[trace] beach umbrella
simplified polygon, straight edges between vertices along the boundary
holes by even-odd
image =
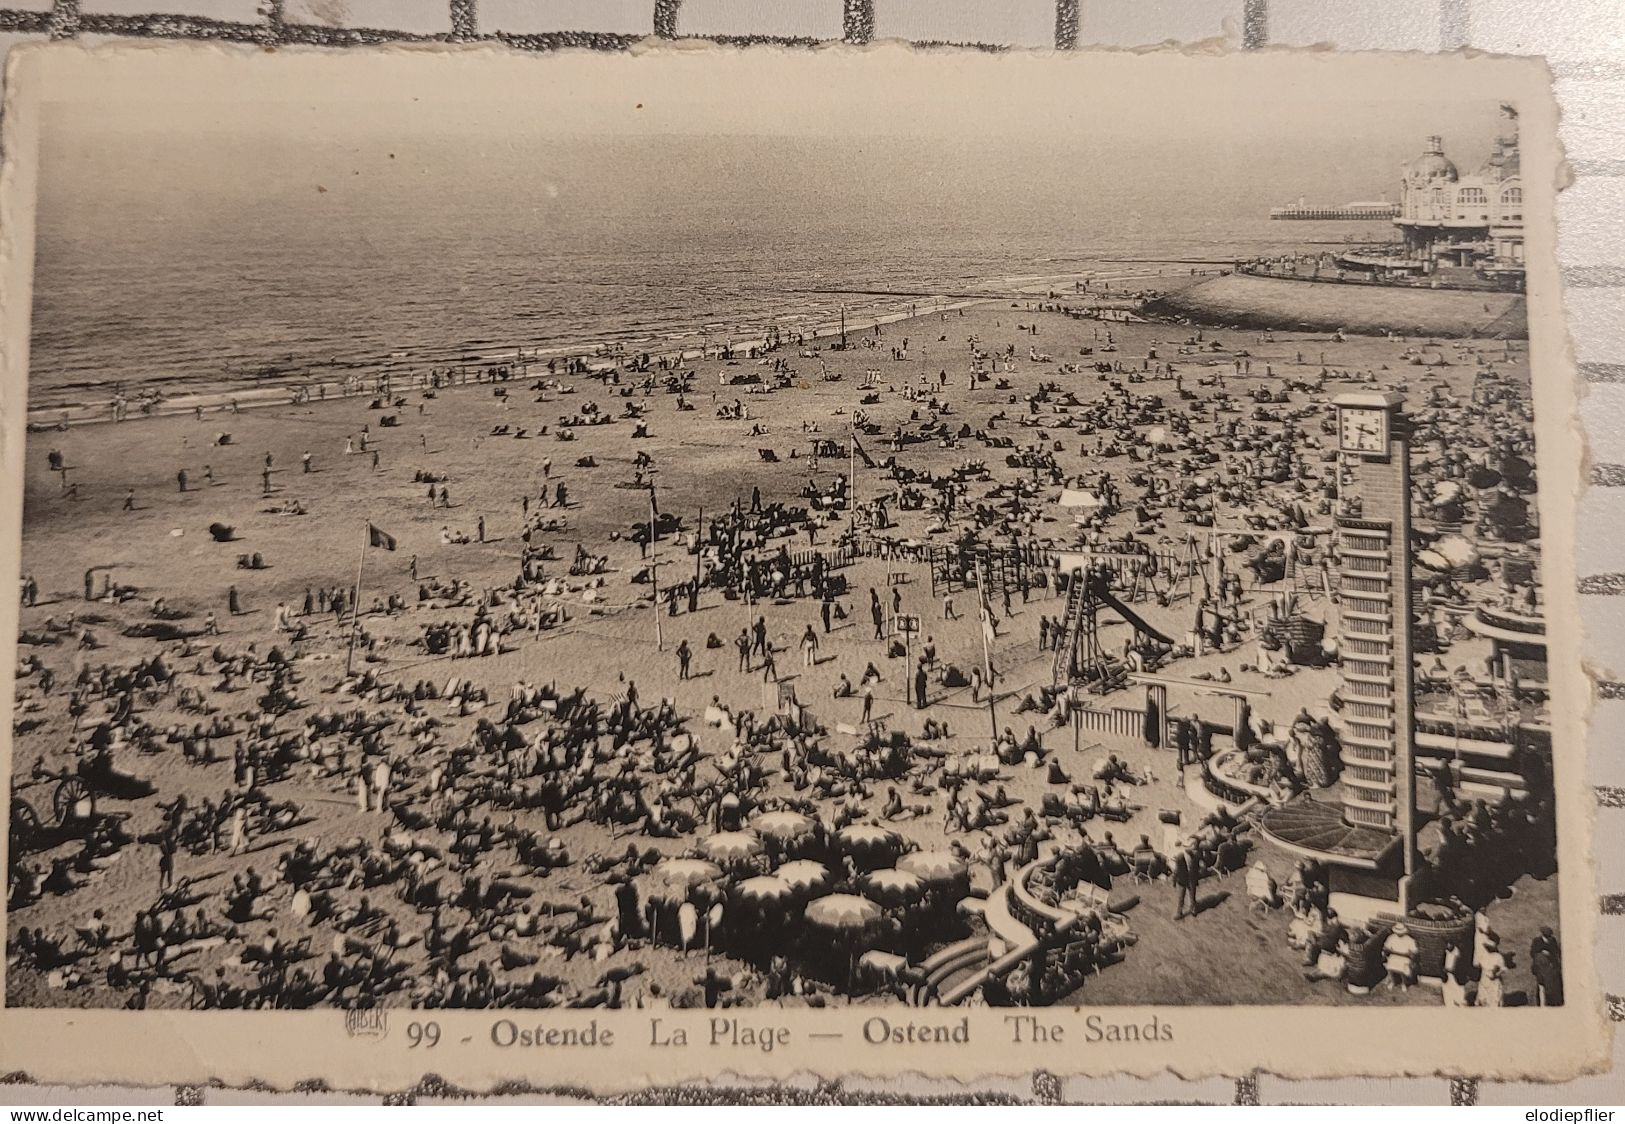
[[[807,905],[804,916],[811,925],[841,933],[853,934],[865,930],[879,922],[883,915],[881,908],[873,901],[852,894],[831,894],[814,900]]]
[[[746,862],[764,850],[763,842],[754,832],[732,831],[713,835],[702,842],[702,848],[708,857],[719,863],[734,864]]]
[[[721,868],[714,863],[703,859],[691,858],[673,858],[662,861],[654,867],[652,873],[655,879],[670,885],[683,887],[720,878],[722,874]]]
[[[822,864],[813,860],[801,859],[784,864],[775,871],[775,876],[797,891],[816,892],[827,888],[832,879],[829,869]]]
[[[896,864],[898,870],[912,873],[918,876],[928,885],[934,887],[955,884],[968,876],[968,866],[951,852],[942,850],[912,852],[902,857]]]
[[[902,843],[901,837],[896,832],[877,824],[860,823],[850,825],[840,830],[835,837],[837,846],[843,853],[855,855],[872,855],[886,852],[890,858],[895,858],[900,851]]]
[[[782,901],[794,895],[796,889],[783,879],[773,875],[763,875],[746,879],[738,883],[733,889],[733,894],[738,900],[759,903],[766,903]]]
[[[927,888],[924,881],[917,874],[897,869],[885,869],[872,872],[863,878],[862,887],[865,896],[883,906],[902,907],[914,905],[924,898]]]
[[[815,826],[815,821],[805,815],[794,811],[782,810],[764,813],[754,821],[753,826],[762,836],[782,842],[793,840],[811,833]]]

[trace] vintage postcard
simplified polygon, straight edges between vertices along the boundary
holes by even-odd
[[[4,441],[8,753],[6,958],[0,1068],[47,1081],[257,1081],[400,1089],[432,1072],[471,1090],[511,1081],[612,1090],[721,1074],[1448,1073],[1560,1079],[1603,1063],[1608,1035],[1595,980],[1573,503],[1583,457],[1554,263],[1553,202],[1563,174],[1545,65],[1494,57],[729,50],[681,46],[535,57],[484,49],[322,53],[55,46],[15,51],[5,110]]]

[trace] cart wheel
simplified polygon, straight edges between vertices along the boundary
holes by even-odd
[[[41,826],[38,815],[32,805],[22,798],[13,798],[10,803],[10,836],[18,844],[17,848],[19,852],[36,841],[41,833]]]
[[[60,782],[53,795],[53,810],[59,824],[66,824],[78,817],[78,806],[81,801],[89,801],[91,796],[90,790],[83,780],[77,777],[68,777]]]

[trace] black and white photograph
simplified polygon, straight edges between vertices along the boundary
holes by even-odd
[[[1532,353],[1525,190],[1549,202],[1554,168],[1524,163],[1520,92],[1326,80],[1274,97],[1247,83],[1141,81],[1124,61],[1074,99],[1049,78],[972,91],[917,83],[877,107],[836,81],[814,92],[668,80],[637,57],[600,83],[539,79],[526,90],[290,87],[249,78],[206,100],[113,73],[96,85],[55,84],[39,106],[8,819],[5,1005],[14,1008],[217,1010],[861,1008],[895,1030],[924,1008],[947,1043],[964,1008],[1295,1007],[1498,1009],[1565,1005],[1566,901],[1592,894],[1588,871],[1560,869],[1561,773],[1581,761],[1553,714],[1582,704],[1577,654],[1548,641],[1549,566],[1573,567],[1535,441],[1542,358]]]

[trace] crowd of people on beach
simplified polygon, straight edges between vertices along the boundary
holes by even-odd
[[[1200,660],[1186,682],[1214,689],[1250,673],[1277,679],[1336,661],[1335,644],[1282,646],[1283,623],[1332,589],[1333,560],[1316,531],[1340,503],[1328,419],[1315,398],[1377,374],[1299,353],[1281,372],[1198,328],[1174,327],[1132,359],[1105,324],[1071,357],[1039,351],[1040,314],[1022,306],[1007,327],[1026,347],[954,340],[948,314],[920,321],[941,339],[866,337],[903,375],[868,379],[839,436],[773,431],[773,396],[797,393],[788,349],[807,350],[805,336],[717,355],[723,374],[760,362],[768,397],[715,403],[762,460],[807,473],[800,492],[743,496],[691,523],[658,510],[659,453],[639,452],[616,487],[649,494],[648,515],[603,541],[577,538],[574,520],[602,497],[593,456],[515,499],[521,544],[505,573],[418,570],[368,600],[342,576],[274,606],[268,633],[256,630],[235,584],[223,604],[178,609],[182,591],[122,589],[109,573],[85,574],[85,605],[41,613],[39,584],[25,576],[19,730],[50,732],[19,798],[46,813],[12,818],[9,956],[37,988],[133,1006],[720,1006],[874,991],[917,998],[942,985],[924,966],[941,945],[968,938],[1006,949],[985,914],[1013,881],[1080,923],[1061,957],[987,982],[978,1002],[1052,1002],[1137,951],[1107,893],[1115,878],[1169,899],[1178,922],[1205,912],[1204,881],[1240,874],[1253,905],[1292,913],[1288,936],[1315,977],[1354,985],[1380,964],[1395,987],[1414,984],[1418,959],[1403,922],[1380,930],[1339,927],[1313,870],[1276,887],[1247,818],[1189,806],[1125,849],[1103,828],[1163,815],[1136,791],[1196,769],[1216,751],[1214,723],[1171,722],[1179,743],[1081,757],[1070,729],[1132,676]],[[1425,512],[1477,539],[1516,546],[1532,534],[1528,386],[1509,376],[1511,348],[1409,344],[1382,380],[1426,393],[1413,415]],[[759,706],[729,706],[720,688],[700,711],[638,688],[647,652],[630,653],[614,685],[591,692],[563,667],[533,680],[500,659],[603,619],[650,620],[697,630],[657,657],[686,685],[705,675],[761,686]],[[549,436],[605,425],[648,435],[658,394],[682,411],[699,392],[684,361],[641,354],[551,361],[537,398],[579,394]],[[1326,733],[1264,723],[1228,733],[1252,778],[1280,779],[1282,800],[1318,783],[1303,748]],[[1148,615],[1099,652],[1081,648],[1071,584]],[[1443,817],[1439,866],[1498,837],[1506,812],[1465,804]],[[1495,1003],[1497,971],[1487,940],[1455,962],[1481,1006]],[[1486,568],[1439,575],[1440,653],[1467,586],[1487,583]],[[457,468],[412,475],[434,510],[451,510]],[[72,926],[37,922],[42,903],[104,900]],[[1428,372],[1445,352],[1473,372],[1469,400]],[[1001,650],[1038,652],[1044,673],[1018,691]],[[364,425],[344,450],[384,474],[376,435]],[[485,512],[466,530],[442,526],[439,547],[486,544]],[[948,653],[934,636],[971,620],[986,641]],[[720,606],[750,614],[737,636],[703,623]],[[1559,950],[1549,932],[1537,955],[1548,995]],[[477,380],[502,389],[523,381],[512,367],[493,367]],[[1019,717],[972,735],[970,712]],[[840,673],[816,698],[795,678]],[[407,399],[380,383],[378,408],[399,411]],[[995,409],[972,419],[970,397],[991,392]],[[144,780],[145,773],[184,778],[177,792]],[[260,472],[268,496],[278,469],[267,451]],[[928,347],[941,372],[914,371]],[[1014,776],[1042,798],[1010,796]],[[425,396],[453,385],[433,372]],[[152,654],[128,660],[127,636]],[[1091,559],[1068,575],[1059,558]]]

